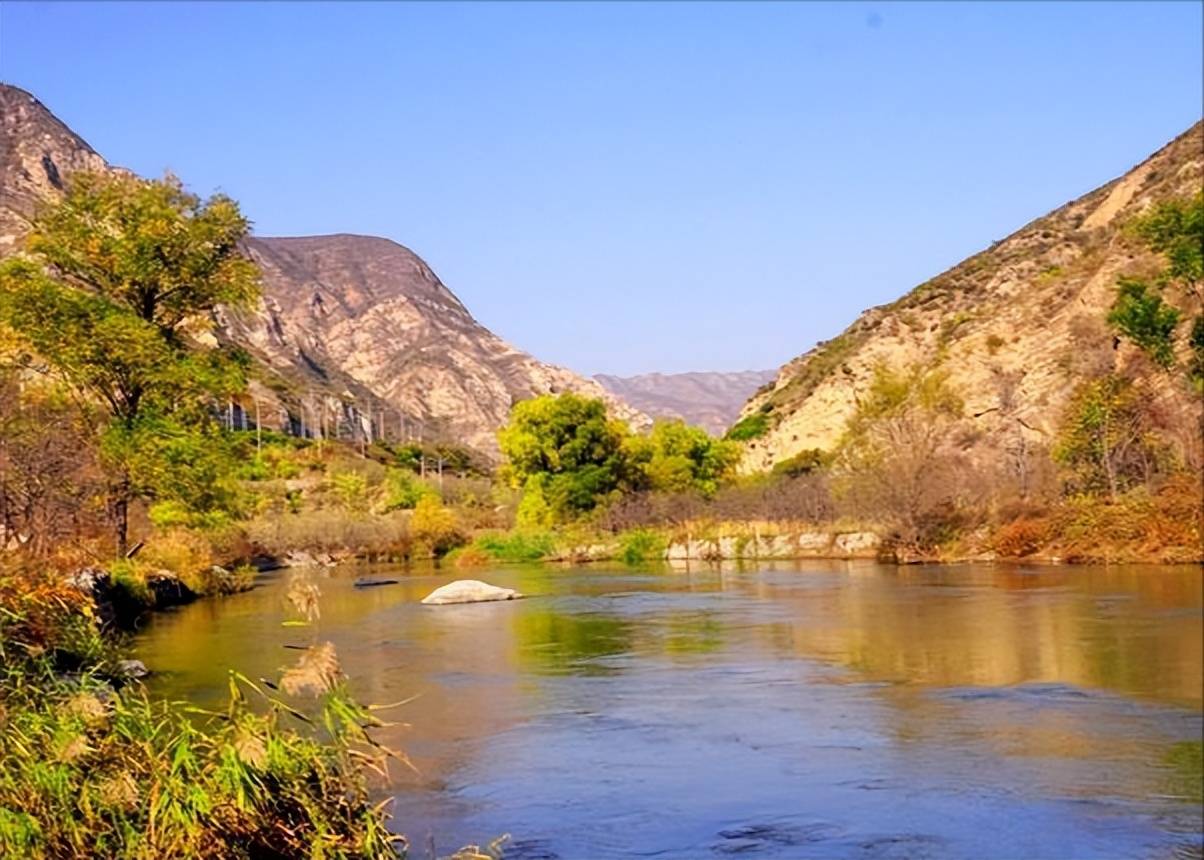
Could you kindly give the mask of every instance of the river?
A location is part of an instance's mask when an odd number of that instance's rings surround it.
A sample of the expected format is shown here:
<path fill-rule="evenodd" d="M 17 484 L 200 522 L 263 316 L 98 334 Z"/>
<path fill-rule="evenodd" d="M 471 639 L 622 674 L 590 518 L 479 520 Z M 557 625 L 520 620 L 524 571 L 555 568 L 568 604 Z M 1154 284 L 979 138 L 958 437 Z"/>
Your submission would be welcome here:
<path fill-rule="evenodd" d="M 509 833 L 508 858 L 714 857 L 797 858 L 1137 858 L 1203 857 L 1201 786 L 1204 600 L 1200 567 L 885 566 L 867 562 L 803 562 L 670 570 L 615 567 L 513 567 L 463 574 L 526 592 L 525 601 L 427 608 L 420 597 L 458 576 L 449 571 L 347 565 L 318 575 L 322 614 L 315 630 L 284 626 L 286 572 L 269 575 L 249 593 L 201 602 L 155 617 L 136 639 L 136 654 L 153 669 L 152 691 L 209 705 L 222 701 L 231 667 L 253 677 L 274 676 L 314 634 L 333 643 L 360 699 L 383 704 L 418 695 L 390 716 L 404 722 L 379 736 L 410 755 L 419 772 L 393 770 L 394 826 L 409 836 L 417 859 Z M 365 575 L 398 578 L 396 585 L 355 589 L 354 580 Z"/>

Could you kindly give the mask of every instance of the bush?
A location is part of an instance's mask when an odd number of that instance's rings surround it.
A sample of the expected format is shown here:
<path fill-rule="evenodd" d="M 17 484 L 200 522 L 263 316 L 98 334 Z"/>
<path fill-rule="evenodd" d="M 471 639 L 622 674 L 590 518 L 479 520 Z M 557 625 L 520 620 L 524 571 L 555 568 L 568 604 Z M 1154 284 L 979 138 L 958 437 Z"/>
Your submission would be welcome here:
<path fill-rule="evenodd" d="M 438 492 L 428 484 L 422 481 L 410 471 L 402 469 L 389 469 L 385 479 L 385 496 L 383 504 L 384 510 L 389 511 L 400 509 L 413 509 L 422 498 L 429 496 L 438 496 Z"/>
<path fill-rule="evenodd" d="M 656 532 L 640 529 L 622 535 L 620 539 L 621 543 L 620 556 L 625 563 L 632 565 L 650 561 L 663 559 L 667 546 L 665 538 Z"/>
<path fill-rule="evenodd" d="M 1045 545 L 1050 533 L 1050 523 L 1044 519 L 1024 517 L 1007 524 L 998 529 L 992 542 L 993 549 L 998 555 L 1006 557 L 1023 557 L 1032 554 Z"/>
<path fill-rule="evenodd" d="M 368 483 L 366 478 L 363 474 L 356 472 L 339 472 L 331 475 L 331 484 L 342 505 L 347 511 L 356 512 L 366 511 L 368 507 Z"/>
<path fill-rule="evenodd" d="M 727 431 L 724 438 L 733 441 L 746 441 L 764 436 L 768 432 L 770 422 L 768 414 L 759 412 L 741 419 Z"/>
<path fill-rule="evenodd" d="M 174 574 L 196 594 L 214 593 L 215 589 L 210 575 L 215 563 L 209 542 L 195 532 L 180 528 L 176 528 L 151 536 L 135 558 L 138 568 L 147 572 L 160 569 L 166 570 Z"/>
<path fill-rule="evenodd" d="M 459 527 L 454 512 L 447 508 L 435 497 L 425 495 L 417 504 L 413 512 L 410 525 L 415 539 L 420 542 L 435 556 L 441 556 L 465 542 L 465 537 Z"/>
<path fill-rule="evenodd" d="M 484 535 L 474 541 L 473 546 L 483 552 L 496 561 L 517 563 L 537 561 L 552 555 L 555 550 L 555 539 L 551 533 L 519 530 L 508 534 Z"/>

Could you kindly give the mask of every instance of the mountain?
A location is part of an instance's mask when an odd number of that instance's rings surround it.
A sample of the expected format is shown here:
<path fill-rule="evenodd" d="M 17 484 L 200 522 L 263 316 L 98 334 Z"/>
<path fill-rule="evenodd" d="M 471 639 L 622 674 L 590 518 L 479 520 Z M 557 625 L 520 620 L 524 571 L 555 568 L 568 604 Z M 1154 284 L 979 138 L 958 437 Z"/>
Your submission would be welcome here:
<path fill-rule="evenodd" d="M 218 312 L 216 337 L 245 347 L 258 360 L 251 392 L 254 398 L 231 409 L 232 421 L 259 411 L 266 426 L 291 427 L 294 431 L 417 437 L 467 444 L 491 459 L 496 456 L 495 430 L 504 424 L 513 403 L 531 396 L 568 391 L 606 399 L 613 412 L 638 427 L 648 424 L 648 418 L 604 390 L 598 383 L 515 349 L 479 323 L 418 255 L 385 238 L 340 234 L 325 236 L 249 239 L 246 249 L 263 269 L 263 295 L 254 310 Z M 27 91 L 0 83 L 0 254 L 13 251 L 39 204 L 61 193 L 66 177 L 76 170 L 116 170 Z"/>
<path fill-rule="evenodd" d="M 775 378 L 775 370 L 734 372 L 692 372 L 671 374 L 653 373 L 624 377 L 596 373 L 593 378 L 607 390 L 648 415 L 655 417 L 678 418 L 707 430 L 712 435 L 721 435 L 736 420 L 744 403 L 757 389 Z"/>
<path fill-rule="evenodd" d="M 766 415 L 768 431 L 747 445 L 741 468 L 749 472 L 763 470 L 806 449 L 834 449 L 878 365 L 940 367 L 964 401 L 971 423 L 963 444 L 972 455 L 994 459 L 1018 443 L 1050 444 L 1074 387 L 1087 376 L 1123 367 L 1145 375 L 1164 398 L 1166 407 L 1189 417 L 1181 426 L 1198 427 L 1199 402 L 1186 391 L 1142 363 L 1134 348 L 1115 339 L 1105 322 L 1119 274 L 1155 271 L 1162 263 L 1122 227 L 1154 202 L 1199 193 L 1204 173 L 1204 124 L 1198 123 L 1128 173 L 1034 221 L 888 305 L 867 310 L 837 338 L 819 344 L 780 369 L 774 381 L 748 400 L 742 416 Z"/>

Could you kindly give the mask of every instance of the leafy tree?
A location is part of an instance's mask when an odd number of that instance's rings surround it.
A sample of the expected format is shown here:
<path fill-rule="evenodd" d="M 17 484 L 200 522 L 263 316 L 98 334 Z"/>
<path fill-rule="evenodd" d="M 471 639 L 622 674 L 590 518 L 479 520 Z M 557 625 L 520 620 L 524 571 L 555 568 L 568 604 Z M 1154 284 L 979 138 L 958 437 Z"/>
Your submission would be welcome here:
<path fill-rule="evenodd" d="M 722 481 L 731 475 L 739 456 L 739 449 L 733 442 L 715 439 L 702 429 L 690 426 L 679 420 L 662 420 L 655 423 L 649 435 L 629 437 L 626 450 L 631 465 L 642 474 L 642 488 L 665 491 L 697 490 L 705 496 L 711 496 L 717 491 Z"/>
<path fill-rule="evenodd" d="M 1180 312 L 1163 300 L 1161 296 L 1145 282 L 1135 278 L 1120 278 L 1118 282 L 1118 295 L 1107 317 L 1109 324 L 1143 350 L 1157 364 L 1166 370 L 1174 365 L 1174 334 L 1180 320 Z"/>
<path fill-rule="evenodd" d="M 439 556 L 464 543 L 464 536 L 460 529 L 454 512 L 444 506 L 436 495 L 425 495 L 415 505 L 410 524 L 414 537 L 428 547 L 433 554 Z"/>
<path fill-rule="evenodd" d="M 1151 419 L 1145 407 L 1145 397 L 1132 381 L 1116 375 L 1088 381 L 1079 386 L 1068 408 L 1066 419 L 1052 453 L 1054 460 L 1068 471 L 1070 489 L 1080 492 L 1106 492 L 1112 499 L 1138 481 L 1147 479 L 1159 462 L 1158 452 L 1151 436 Z"/>
<path fill-rule="evenodd" d="M 258 293 L 258 271 L 238 247 L 250 227 L 232 200 L 219 194 L 204 201 L 185 191 L 178 180 L 147 181 L 125 175 L 83 173 L 73 177 L 65 197 L 37 217 L 26 243 L 27 258 L 14 258 L 0 265 L 0 322 L 59 377 L 107 413 L 99 448 L 110 476 L 110 504 L 118 552 L 127 549 L 129 505 L 137 497 L 174 498 L 203 508 L 226 501 L 218 478 L 227 468 L 211 416 L 212 403 L 245 387 L 246 357 L 222 348 L 202 348 L 192 336 L 202 332 L 216 306 L 248 303 Z"/>
<path fill-rule="evenodd" d="M 1119 277 L 1117 295 L 1107 320 L 1118 333 L 1133 342 L 1161 367 L 1170 370 L 1176 365 L 1175 346 L 1179 323 L 1193 305 L 1197 309 L 1188 336 L 1190 354 L 1184 371 L 1197 390 L 1204 391 L 1204 314 L 1198 310 L 1201 300 L 1201 285 L 1204 280 L 1204 191 L 1191 198 L 1164 201 L 1133 221 L 1130 230 L 1151 249 L 1163 255 L 1166 265 L 1152 280 L 1130 277 Z M 1188 297 L 1192 298 L 1185 307 L 1176 306 Z"/>
<path fill-rule="evenodd" d="M 520 402 L 513 408 L 509 424 L 498 433 L 499 445 L 507 461 L 503 475 L 514 488 L 532 488 L 531 478 L 537 478 L 540 492 L 555 517 L 565 520 L 589 511 L 629 482 L 623 444 L 629 433 L 622 422 L 608 418 L 604 402 L 567 393 L 558 396 L 547 395 Z"/>

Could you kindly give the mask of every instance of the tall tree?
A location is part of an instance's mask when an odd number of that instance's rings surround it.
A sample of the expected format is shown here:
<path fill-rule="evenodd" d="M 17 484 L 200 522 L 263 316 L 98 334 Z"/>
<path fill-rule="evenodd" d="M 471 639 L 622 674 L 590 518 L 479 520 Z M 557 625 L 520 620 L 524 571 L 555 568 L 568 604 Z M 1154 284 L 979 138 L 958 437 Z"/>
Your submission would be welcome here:
<path fill-rule="evenodd" d="M 245 305 L 259 293 L 259 270 L 239 247 L 250 227 L 234 201 L 219 194 L 202 201 L 173 177 L 152 181 L 110 173 L 85 173 L 74 176 L 64 198 L 38 215 L 25 244 L 26 255 L 0 264 L 0 321 L 40 360 L 84 397 L 103 406 L 107 416 L 99 447 L 110 474 L 110 506 L 119 554 L 129 545 L 129 503 L 139 496 L 171 497 L 205 506 L 213 503 L 218 470 L 211 405 L 245 386 L 245 356 L 227 349 L 202 346 L 196 336 L 206 330 L 217 305 Z"/>

